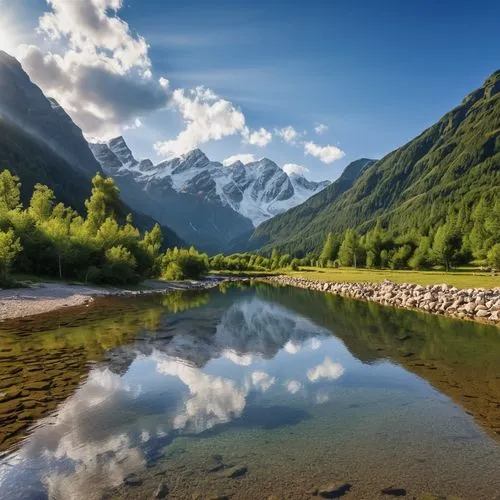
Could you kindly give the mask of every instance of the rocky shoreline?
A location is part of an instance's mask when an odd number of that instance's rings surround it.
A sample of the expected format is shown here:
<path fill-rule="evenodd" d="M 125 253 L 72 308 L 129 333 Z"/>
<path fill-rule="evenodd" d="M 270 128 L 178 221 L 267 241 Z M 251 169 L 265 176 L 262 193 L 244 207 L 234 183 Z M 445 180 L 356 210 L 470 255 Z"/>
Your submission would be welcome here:
<path fill-rule="evenodd" d="M 355 299 L 374 302 L 384 305 L 417 310 L 458 318 L 500 324 L 500 288 L 487 289 L 483 288 L 476 288 L 460 289 L 444 284 L 440 284 L 424 286 L 408 283 L 399 284 L 386 280 L 380 283 L 358 282 L 322 282 L 284 275 L 265 278 L 263 281 L 280 285 L 291 286 L 334 294 Z"/>

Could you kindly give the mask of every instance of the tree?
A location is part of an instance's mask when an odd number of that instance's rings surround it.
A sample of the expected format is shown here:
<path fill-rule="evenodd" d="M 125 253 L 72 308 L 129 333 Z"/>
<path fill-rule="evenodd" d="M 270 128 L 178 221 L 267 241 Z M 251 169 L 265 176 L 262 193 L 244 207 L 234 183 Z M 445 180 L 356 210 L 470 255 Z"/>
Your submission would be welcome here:
<path fill-rule="evenodd" d="M 20 240 L 15 234 L 13 230 L 9 229 L 8 231 L 0 231 L 0 282 L 4 283 L 8 282 L 10 270 L 13 262 L 18 254 L 22 251 Z"/>
<path fill-rule="evenodd" d="M 3 214 L 21 207 L 20 196 L 20 190 L 21 186 L 19 177 L 13 175 L 7 170 L 3 170 L 0 174 L 0 214 Z"/>
<path fill-rule="evenodd" d="M 334 261 L 336 258 L 339 250 L 339 246 L 332 232 L 330 232 L 327 236 L 324 243 L 322 251 L 319 258 L 322 262 Z"/>
<path fill-rule="evenodd" d="M 449 271 L 450 267 L 455 261 L 459 253 L 461 246 L 461 236 L 448 222 L 438 228 L 434 237 L 432 249 L 436 261 L 444 266 L 446 271 Z"/>
<path fill-rule="evenodd" d="M 488 264 L 490 265 L 497 270 L 499 270 L 500 268 L 500 243 L 497 243 L 489 250 L 487 258 L 488 260 Z"/>
<path fill-rule="evenodd" d="M 55 197 L 54 192 L 46 186 L 41 184 L 36 184 L 30 202 L 28 210 L 29 215 L 31 216 L 36 223 L 48 220 L 51 217 L 53 209 Z"/>
<path fill-rule="evenodd" d="M 112 178 L 104 178 L 99 172 L 92 180 L 92 188 L 91 197 L 84 202 L 87 210 L 87 224 L 91 232 L 95 234 L 106 219 L 111 218 L 116 220 L 120 212 L 121 206 L 119 196 L 119 190 Z"/>
<path fill-rule="evenodd" d="M 402 269 L 407 267 L 408 261 L 411 255 L 412 251 L 412 247 L 409 245 L 404 245 L 399 247 L 392 256 L 390 262 L 390 267 L 393 269 Z"/>
<path fill-rule="evenodd" d="M 408 262 L 409 267 L 413 269 L 422 269 L 426 268 L 431 267 L 432 263 L 432 258 L 430 254 L 430 241 L 429 237 L 423 236 L 420 240 L 419 244 L 415 251 L 413 255 Z"/>
<path fill-rule="evenodd" d="M 158 276 L 160 272 L 160 254 L 163 243 L 163 236 L 159 224 L 156 224 L 151 231 L 146 231 L 142 239 L 139 243 L 140 248 L 143 250 L 149 259 L 149 271 L 154 276 Z"/>
<path fill-rule="evenodd" d="M 105 281 L 105 282 L 113 284 L 124 284 L 138 281 L 138 277 L 135 272 L 137 264 L 136 259 L 128 249 L 120 245 L 109 248 L 105 253 L 105 264 L 102 271 L 102 275 Z"/>
<path fill-rule="evenodd" d="M 68 209 L 61 203 L 54 208 L 51 218 L 43 222 L 42 229 L 49 239 L 56 253 L 58 265 L 58 275 L 61 280 L 63 277 L 63 262 L 69 255 L 73 247 L 70 237 L 71 220 L 74 214 L 71 209 Z"/>
<path fill-rule="evenodd" d="M 345 236 L 339 251 L 339 258 L 343 266 L 352 266 L 356 267 L 359 254 L 359 238 L 356 232 L 352 229 L 348 229 L 345 234 Z"/>

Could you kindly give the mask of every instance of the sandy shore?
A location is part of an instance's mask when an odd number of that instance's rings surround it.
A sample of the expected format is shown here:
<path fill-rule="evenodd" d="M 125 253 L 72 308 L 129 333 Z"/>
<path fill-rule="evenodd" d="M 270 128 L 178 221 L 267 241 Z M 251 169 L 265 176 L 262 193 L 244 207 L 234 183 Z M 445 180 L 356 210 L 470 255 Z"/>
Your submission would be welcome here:
<path fill-rule="evenodd" d="M 26 288 L 21 288 L 0 290 L 0 321 L 45 313 L 68 307 L 81 306 L 93 302 L 96 297 L 117 296 L 132 296 L 166 292 L 172 290 L 207 289 L 218 285 L 224 278 L 210 279 L 202 281 L 195 281 L 175 282 L 155 280 L 148 280 L 142 284 L 140 288 L 129 289 L 125 288 L 90 286 L 55 283 L 38 283 Z"/>

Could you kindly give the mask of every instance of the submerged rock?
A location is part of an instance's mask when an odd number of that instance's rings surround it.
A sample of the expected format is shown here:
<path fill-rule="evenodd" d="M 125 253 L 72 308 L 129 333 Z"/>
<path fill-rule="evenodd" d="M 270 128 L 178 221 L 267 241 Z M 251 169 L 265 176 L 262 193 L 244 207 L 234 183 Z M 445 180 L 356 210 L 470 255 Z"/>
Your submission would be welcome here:
<path fill-rule="evenodd" d="M 167 497 L 169 493 L 169 487 L 167 483 L 163 482 L 158 485 L 158 486 L 154 494 L 154 498 L 157 499 L 163 499 Z"/>
<path fill-rule="evenodd" d="M 247 466 L 235 466 L 227 469 L 226 474 L 227 477 L 232 478 L 236 478 L 244 476 L 248 471 L 248 470 Z"/>
<path fill-rule="evenodd" d="M 384 495 L 399 497 L 406 496 L 407 491 L 403 488 L 402 488 L 389 487 L 382 490 L 381 493 Z"/>
<path fill-rule="evenodd" d="M 131 473 L 124 478 L 124 484 L 127 486 L 134 487 L 142 485 L 143 481 L 140 477 L 133 473 Z"/>
<path fill-rule="evenodd" d="M 350 483 L 332 483 L 332 484 L 322 487 L 318 489 L 316 494 L 320 497 L 330 499 L 339 498 L 347 494 L 351 490 L 352 486 Z"/>

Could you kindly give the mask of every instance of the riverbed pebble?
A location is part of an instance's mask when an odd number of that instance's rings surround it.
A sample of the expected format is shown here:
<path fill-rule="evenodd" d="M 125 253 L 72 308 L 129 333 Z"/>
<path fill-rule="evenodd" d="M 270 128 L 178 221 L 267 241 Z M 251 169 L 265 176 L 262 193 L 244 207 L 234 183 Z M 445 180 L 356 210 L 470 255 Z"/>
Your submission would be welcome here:
<path fill-rule="evenodd" d="M 355 283 L 345 282 L 320 282 L 304 278 L 283 275 L 268 277 L 266 281 L 277 284 L 309 289 L 392 306 L 413 309 L 418 309 L 437 314 L 467 319 L 496 323 L 500 322 L 500 287 L 490 289 L 478 288 L 459 289 L 445 284 L 424 286 L 408 283 L 399 284 L 388 280 L 378 283 L 359 282 Z"/>

